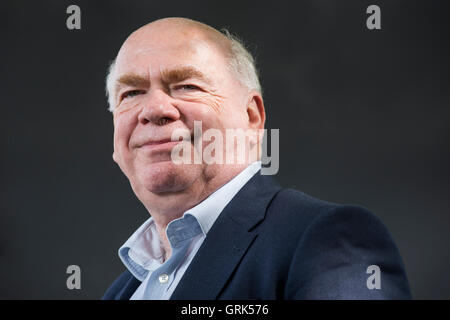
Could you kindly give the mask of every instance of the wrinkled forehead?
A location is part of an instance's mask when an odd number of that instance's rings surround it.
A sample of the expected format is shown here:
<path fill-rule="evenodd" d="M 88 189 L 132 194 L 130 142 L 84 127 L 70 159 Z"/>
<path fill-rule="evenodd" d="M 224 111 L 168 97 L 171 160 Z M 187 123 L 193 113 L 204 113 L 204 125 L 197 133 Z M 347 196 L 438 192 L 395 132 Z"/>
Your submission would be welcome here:
<path fill-rule="evenodd" d="M 183 65 L 195 67 L 206 70 L 212 67 L 217 68 L 226 64 L 226 60 L 225 56 L 220 48 L 212 42 L 198 36 L 178 34 L 174 35 L 155 35 L 155 36 L 128 38 L 120 50 L 116 60 L 116 70 L 118 74 L 131 72 L 138 73 L 152 73 L 177 66 Z"/>

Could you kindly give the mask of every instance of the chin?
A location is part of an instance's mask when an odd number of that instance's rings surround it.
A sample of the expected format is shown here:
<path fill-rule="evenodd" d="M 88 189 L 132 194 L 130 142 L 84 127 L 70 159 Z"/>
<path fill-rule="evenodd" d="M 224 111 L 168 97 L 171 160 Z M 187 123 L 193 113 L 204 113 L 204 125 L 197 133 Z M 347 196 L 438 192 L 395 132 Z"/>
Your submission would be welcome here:
<path fill-rule="evenodd" d="M 153 163 L 146 166 L 141 171 L 140 177 L 137 179 L 141 180 L 141 184 L 146 190 L 155 194 L 160 194 L 178 192 L 182 191 L 188 188 L 196 181 L 200 174 L 201 170 L 199 165 L 184 165 L 186 164 L 177 165 L 170 161 L 163 161 L 161 162 Z"/>

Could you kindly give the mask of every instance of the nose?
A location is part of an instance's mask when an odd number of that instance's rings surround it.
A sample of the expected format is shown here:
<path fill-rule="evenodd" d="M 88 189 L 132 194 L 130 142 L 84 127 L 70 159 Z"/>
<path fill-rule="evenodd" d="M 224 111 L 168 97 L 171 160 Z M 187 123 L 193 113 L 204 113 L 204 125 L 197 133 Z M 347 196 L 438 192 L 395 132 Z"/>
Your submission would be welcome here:
<path fill-rule="evenodd" d="M 179 119 L 180 115 L 179 111 L 174 105 L 171 97 L 161 89 L 156 88 L 152 88 L 148 93 L 138 117 L 139 122 L 143 124 L 151 123 L 156 125 L 161 126 L 168 124 Z"/>

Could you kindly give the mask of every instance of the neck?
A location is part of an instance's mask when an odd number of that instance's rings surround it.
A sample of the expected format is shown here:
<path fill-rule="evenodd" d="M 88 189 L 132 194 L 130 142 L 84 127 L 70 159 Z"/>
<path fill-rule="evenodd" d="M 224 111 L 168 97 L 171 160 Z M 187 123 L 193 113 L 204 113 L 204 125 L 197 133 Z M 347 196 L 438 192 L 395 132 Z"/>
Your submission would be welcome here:
<path fill-rule="evenodd" d="M 166 235 L 166 230 L 167 226 L 170 222 L 183 216 L 186 211 L 196 206 L 210 195 L 232 179 L 247 167 L 245 165 L 241 167 L 236 167 L 231 170 L 219 170 L 219 173 L 209 179 L 204 177 L 196 179 L 191 185 L 183 190 L 175 192 L 167 192 L 160 194 L 156 194 L 149 191 L 141 192 L 139 198 L 151 215 L 154 221 L 162 244 L 166 253 L 166 259 L 170 258 L 171 248 Z"/>

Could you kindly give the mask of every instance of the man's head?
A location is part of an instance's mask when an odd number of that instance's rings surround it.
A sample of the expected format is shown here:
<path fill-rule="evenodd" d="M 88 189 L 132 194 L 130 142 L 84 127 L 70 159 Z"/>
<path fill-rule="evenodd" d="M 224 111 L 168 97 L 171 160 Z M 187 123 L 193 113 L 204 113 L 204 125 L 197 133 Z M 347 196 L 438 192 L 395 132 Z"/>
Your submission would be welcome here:
<path fill-rule="evenodd" d="M 114 159 L 128 178 L 135 193 L 150 211 L 172 212 L 194 205 L 240 172 L 247 164 L 175 164 L 171 158 L 171 151 L 177 142 L 168 143 L 174 130 L 181 129 L 194 134 L 194 121 L 202 121 L 202 130 L 215 129 L 225 134 L 226 129 L 260 129 L 264 127 L 265 116 L 260 86 L 252 58 L 235 39 L 199 22 L 181 18 L 166 18 L 150 23 L 131 34 L 121 48 L 107 78 L 109 101 L 114 120 Z M 257 147 L 255 141 L 249 141 L 249 148 Z M 198 152 L 198 146 L 194 146 L 192 153 Z M 209 142 L 203 142 L 203 148 Z"/>

